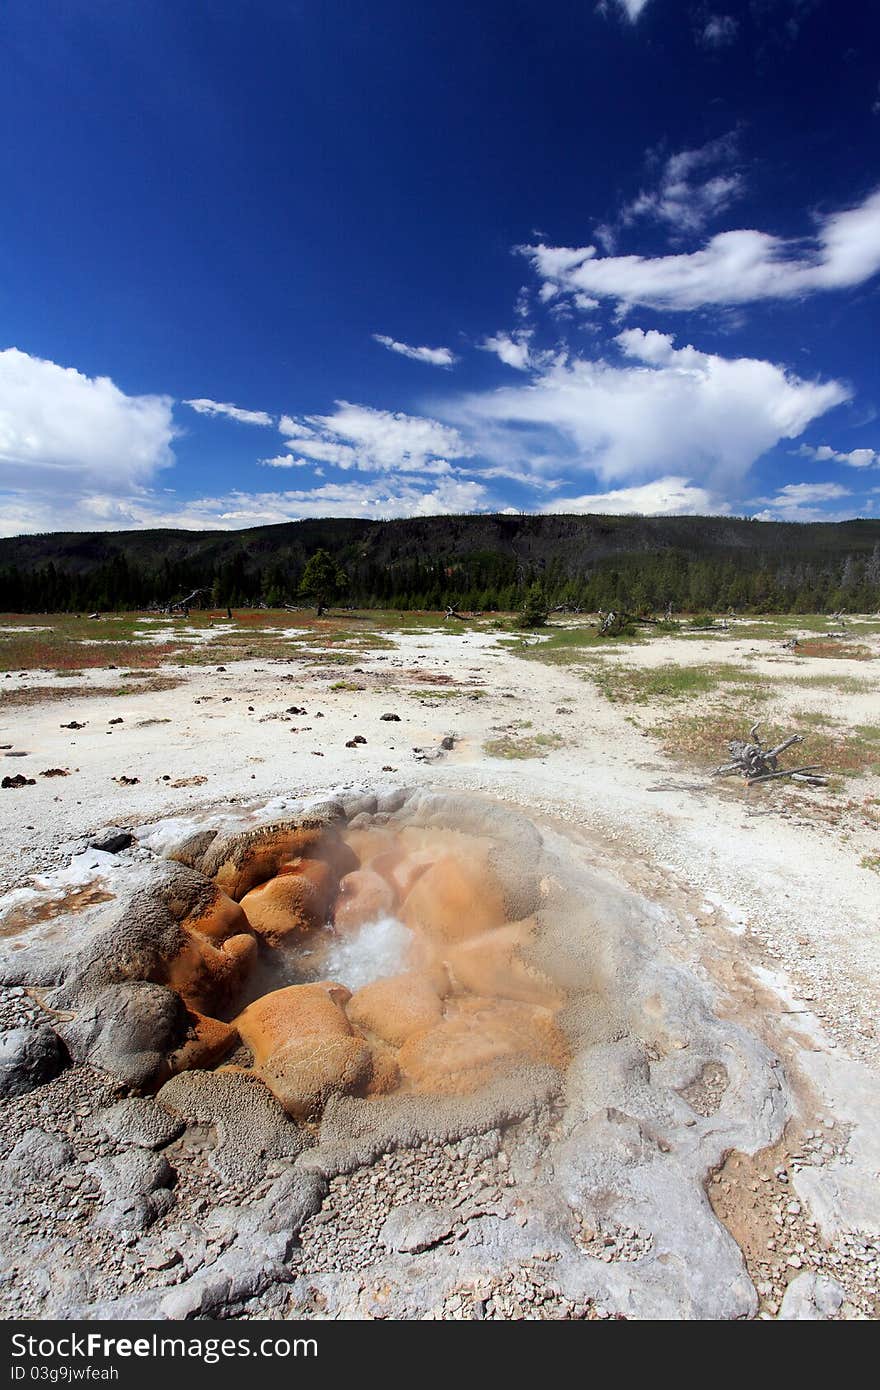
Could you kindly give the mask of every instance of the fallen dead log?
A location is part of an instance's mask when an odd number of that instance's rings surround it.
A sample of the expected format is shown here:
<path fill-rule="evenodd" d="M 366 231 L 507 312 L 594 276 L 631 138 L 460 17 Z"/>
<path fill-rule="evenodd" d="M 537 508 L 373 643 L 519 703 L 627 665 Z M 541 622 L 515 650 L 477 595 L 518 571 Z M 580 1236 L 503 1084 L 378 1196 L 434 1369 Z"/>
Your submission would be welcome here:
<path fill-rule="evenodd" d="M 185 616 L 188 616 L 190 606 L 204 595 L 210 593 L 209 589 L 204 587 L 195 589 L 180 599 L 169 601 L 164 607 L 164 611 L 169 615 L 176 611 L 183 612 Z"/>
<path fill-rule="evenodd" d="M 734 739 L 728 742 L 730 757 L 728 761 L 715 769 L 711 775 L 715 777 L 739 775 L 750 785 L 786 777 L 814 785 L 826 785 L 826 779 L 822 776 L 819 765 L 808 765 L 787 769 L 779 769 L 778 757 L 789 748 L 804 741 L 804 735 L 793 734 L 771 748 L 766 748 L 759 736 L 760 721 L 750 728 L 748 740 Z"/>

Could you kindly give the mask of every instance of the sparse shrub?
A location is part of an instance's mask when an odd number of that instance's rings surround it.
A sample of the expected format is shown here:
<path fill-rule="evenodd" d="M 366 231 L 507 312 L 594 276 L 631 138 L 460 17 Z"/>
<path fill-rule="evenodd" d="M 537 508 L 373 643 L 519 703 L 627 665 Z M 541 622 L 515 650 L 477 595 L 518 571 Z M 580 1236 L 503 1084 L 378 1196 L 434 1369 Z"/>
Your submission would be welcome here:
<path fill-rule="evenodd" d="M 547 623 L 548 611 L 543 589 L 540 584 L 534 583 L 529 587 L 522 610 L 515 620 L 515 625 L 518 629 L 527 630 L 543 627 Z"/>

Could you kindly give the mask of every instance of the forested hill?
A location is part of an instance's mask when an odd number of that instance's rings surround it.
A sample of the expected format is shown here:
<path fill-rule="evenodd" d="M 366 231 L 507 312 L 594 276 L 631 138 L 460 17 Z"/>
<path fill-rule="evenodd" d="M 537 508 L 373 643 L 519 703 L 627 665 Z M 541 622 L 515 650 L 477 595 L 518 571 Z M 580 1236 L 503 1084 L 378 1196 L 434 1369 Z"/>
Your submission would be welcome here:
<path fill-rule="evenodd" d="M 35 535 L 0 540 L 0 610 L 35 611 L 128 609 L 166 603 L 198 587 L 209 588 L 212 604 L 294 603 L 305 564 L 318 548 L 327 548 L 349 577 L 346 603 L 369 607 L 438 608 L 451 601 L 467 609 L 515 609 L 530 583 L 541 581 L 548 603 L 572 602 L 589 609 L 624 605 L 635 609 L 659 607 L 812 611 L 872 610 L 880 606 L 880 519 L 802 525 L 716 517 L 465 515 L 383 521 L 321 519 L 232 531 L 153 530 Z"/>

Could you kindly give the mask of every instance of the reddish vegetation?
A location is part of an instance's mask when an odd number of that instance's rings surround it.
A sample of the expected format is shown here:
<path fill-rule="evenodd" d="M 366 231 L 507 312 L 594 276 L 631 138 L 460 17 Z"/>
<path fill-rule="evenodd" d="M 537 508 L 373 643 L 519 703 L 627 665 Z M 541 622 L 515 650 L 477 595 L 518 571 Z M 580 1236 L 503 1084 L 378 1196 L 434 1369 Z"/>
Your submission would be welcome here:
<path fill-rule="evenodd" d="M 3 652 L 5 668 L 12 670 L 78 670 L 113 667 L 130 669 L 156 669 L 177 651 L 175 644 L 109 643 L 54 643 L 38 637 L 25 634 L 7 645 Z"/>

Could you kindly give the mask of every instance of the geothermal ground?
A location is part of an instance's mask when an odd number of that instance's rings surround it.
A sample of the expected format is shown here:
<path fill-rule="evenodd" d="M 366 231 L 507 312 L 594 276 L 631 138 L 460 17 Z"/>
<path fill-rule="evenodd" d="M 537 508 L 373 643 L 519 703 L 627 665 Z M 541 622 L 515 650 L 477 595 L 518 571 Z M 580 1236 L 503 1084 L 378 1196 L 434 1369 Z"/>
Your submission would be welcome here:
<path fill-rule="evenodd" d="M 2 619 L 0 1001 L 2 1312 L 5 1317 L 876 1318 L 880 1304 L 880 1030 L 876 1021 L 880 956 L 880 623 L 850 619 L 841 638 L 828 619 L 740 620 L 726 629 L 602 643 L 576 618 L 523 638 L 492 619 L 454 625 L 408 615 L 316 620 L 290 613 L 182 620 Z M 781 765 L 822 764 L 825 787 L 712 779 L 708 774 L 759 718 L 771 740 L 802 733 Z"/>

